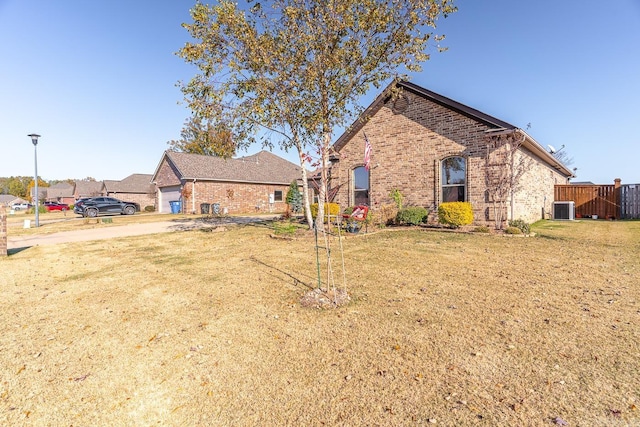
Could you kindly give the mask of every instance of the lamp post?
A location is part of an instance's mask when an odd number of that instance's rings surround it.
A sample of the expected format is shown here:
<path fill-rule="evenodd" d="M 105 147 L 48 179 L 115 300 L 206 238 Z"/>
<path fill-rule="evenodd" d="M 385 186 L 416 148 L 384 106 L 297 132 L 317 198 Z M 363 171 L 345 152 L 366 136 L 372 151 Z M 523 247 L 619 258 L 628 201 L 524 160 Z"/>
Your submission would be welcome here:
<path fill-rule="evenodd" d="M 27 135 L 32 138 L 31 139 L 34 146 L 34 151 L 35 173 L 35 188 L 34 186 L 35 192 L 35 227 L 39 227 L 39 194 L 38 183 L 37 160 L 37 148 L 38 138 L 41 136 L 35 133 Z"/>

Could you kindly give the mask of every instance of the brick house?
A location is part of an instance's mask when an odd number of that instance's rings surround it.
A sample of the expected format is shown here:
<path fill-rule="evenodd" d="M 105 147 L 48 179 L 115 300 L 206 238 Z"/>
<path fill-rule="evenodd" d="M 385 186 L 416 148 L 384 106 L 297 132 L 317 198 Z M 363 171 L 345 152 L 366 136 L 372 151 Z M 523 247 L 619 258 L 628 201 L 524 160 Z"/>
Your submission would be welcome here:
<path fill-rule="evenodd" d="M 435 221 L 438 204 L 444 201 L 466 201 L 471 203 L 476 224 L 491 223 L 494 219 L 494 204 L 490 195 L 488 175 L 492 169 L 490 160 L 494 154 L 496 137 L 511 137 L 522 143 L 516 154 L 517 158 L 526 160 L 526 170 L 519 180 L 519 188 L 507 202 L 506 219 L 522 219 L 528 222 L 534 222 L 550 211 L 554 196 L 554 184 L 568 184 L 573 174 L 524 131 L 508 123 L 409 82 L 392 82 L 400 91 L 400 96 L 390 97 L 391 85 L 380 94 L 361 116 L 334 144 L 335 155 L 331 167 L 331 185 L 336 194 L 333 200 L 343 207 L 359 204 L 369 205 L 373 210 L 385 204 L 393 203 L 389 193 L 397 188 L 405 195 L 404 205 L 424 206 L 430 210 L 430 221 Z M 364 167 L 365 133 L 372 147 L 369 172 Z"/>
<path fill-rule="evenodd" d="M 75 182 L 73 195 L 75 200 L 84 197 L 92 197 L 105 196 L 106 193 L 103 181 L 95 181 L 77 180 Z"/>
<path fill-rule="evenodd" d="M 60 182 L 46 188 L 47 193 L 46 197 L 46 201 L 50 201 L 62 203 L 67 204 L 72 204 L 75 202 L 74 193 L 74 184 L 66 182 Z"/>
<path fill-rule="evenodd" d="M 159 212 L 171 212 L 170 201 L 182 201 L 182 211 L 188 213 L 201 213 L 201 204 L 219 204 L 221 212 L 233 214 L 264 212 L 284 212 L 286 208 L 285 197 L 291 182 L 301 180 L 301 167 L 264 150 L 250 156 L 231 159 L 169 151 L 165 151 L 152 177 L 152 181 L 157 187 L 157 204 Z"/>
<path fill-rule="evenodd" d="M 104 188 L 107 196 L 113 197 L 122 200 L 138 203 L 143 211 L 148 206 L 153 206 L 155 211 L 156 195 L 155 185 L 151 181 L 153 176 L 150 174 L 133 174 L 119 181 L 115 180 L 104 180 Z"/>

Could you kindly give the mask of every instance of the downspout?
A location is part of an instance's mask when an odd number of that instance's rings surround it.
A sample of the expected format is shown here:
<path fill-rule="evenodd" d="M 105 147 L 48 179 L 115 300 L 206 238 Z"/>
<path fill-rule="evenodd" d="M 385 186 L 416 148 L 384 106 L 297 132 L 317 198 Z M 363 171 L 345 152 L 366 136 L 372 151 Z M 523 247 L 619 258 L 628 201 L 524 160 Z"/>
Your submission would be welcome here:
<path fill-rule="evenodd" d="M 195 189 L 195 185 L 196 179 L 194 178 L 192 182 L 192 192 L 191 190 L 192 196 L 191 195 L 192 201 L 192 213 L 196 214 L 195 204 L 196 194 Z"/>

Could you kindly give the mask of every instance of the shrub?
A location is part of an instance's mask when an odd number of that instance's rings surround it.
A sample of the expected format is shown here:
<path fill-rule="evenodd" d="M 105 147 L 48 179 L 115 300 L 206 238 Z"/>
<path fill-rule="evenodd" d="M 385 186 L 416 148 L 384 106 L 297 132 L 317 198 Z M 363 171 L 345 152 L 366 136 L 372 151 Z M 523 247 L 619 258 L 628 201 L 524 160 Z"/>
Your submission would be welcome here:
<path fill-rule="evenodd" d="M 398 210 L 402 210 L 403 206 L 403 201 L 404 197 L 402 193 L 398 189 L 394 189 L 390 192 L 390 196 L 394 201 Z"/>
<path fill-rule="evenodd" d="M 529 234 L 530 232 L 530 224 L 526 223 L 525 221 L 521 219 L 516 219 L 518 220 L 510 220 L 508 223 L 510 227 L 514 227 L 519 229 L 523 234 Z"/>
<path fill-rule="evenodd" d="M 149 206 L 145 206 L 144 211 L 147 212 L 153 212 L 155 211 L 155 207 L 151 205 L 147 205 Z"/>
<path fill-rule="evenodd" d="M 450 227 L 457 228 L 464 225 L 470 225 L 473 221 L 473 213 L 471 205 L 469 202 L 446 202 L 439 205 L 438 210 L 438 217 L 441 224 L 449 225 Z"/>
<path fill-rule="evenodd" d="M 370 223 L 374 226 L 381 228 L 393 223 L 397 219 L 398 210 L 395 204 L 385 204 L 374 210 L 369 210 L 368 220 L 370 218 Z"/>
<path fill-rule="evenodd" d="M 325 218 L 325 222 L 328 222 L 329 216 L 335 219 L 340 212 L 340 206 L 336 203 L 325 203 L 324 208 Z M 313 203 L 315 204 L 311 204 L 310 208 L 312 216 L 315 219 L 318 213 L 318 203 Z"/>
<path fill-rule="evenodd" d="M 478 226 L 473 230 L 474 232 L 483 233 L 489 233 L 489 228 L 486 226 Z"/>
<path fill-rule="evenodd" d="M 519 228 L 511 226 L 510 226 L 505 229 L 505 233 L 507 234 L 514 235 L 522 234 L 522 232 Z"/>
<path fill-rule="evenodd" d="M 397 212 L 396 220 L 399 224 L 418 225 L 426 222 L 428 214 L 428 210 L 423 207 L 409 207 L 401 209 Z"/>

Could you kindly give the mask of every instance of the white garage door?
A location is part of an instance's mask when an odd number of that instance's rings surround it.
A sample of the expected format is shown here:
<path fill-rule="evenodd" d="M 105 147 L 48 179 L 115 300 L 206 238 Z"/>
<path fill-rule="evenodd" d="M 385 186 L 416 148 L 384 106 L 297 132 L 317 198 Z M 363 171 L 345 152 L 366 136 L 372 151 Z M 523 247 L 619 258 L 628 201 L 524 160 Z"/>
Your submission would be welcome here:
<path fill-rule="evenodd" d="M 159 197 L 159 201 L 160 213 L 171 213 L 170 202 L 180 200 L 180 186 L 174 186 L 172 187 L 166 187 L 160 188 Z"/>

